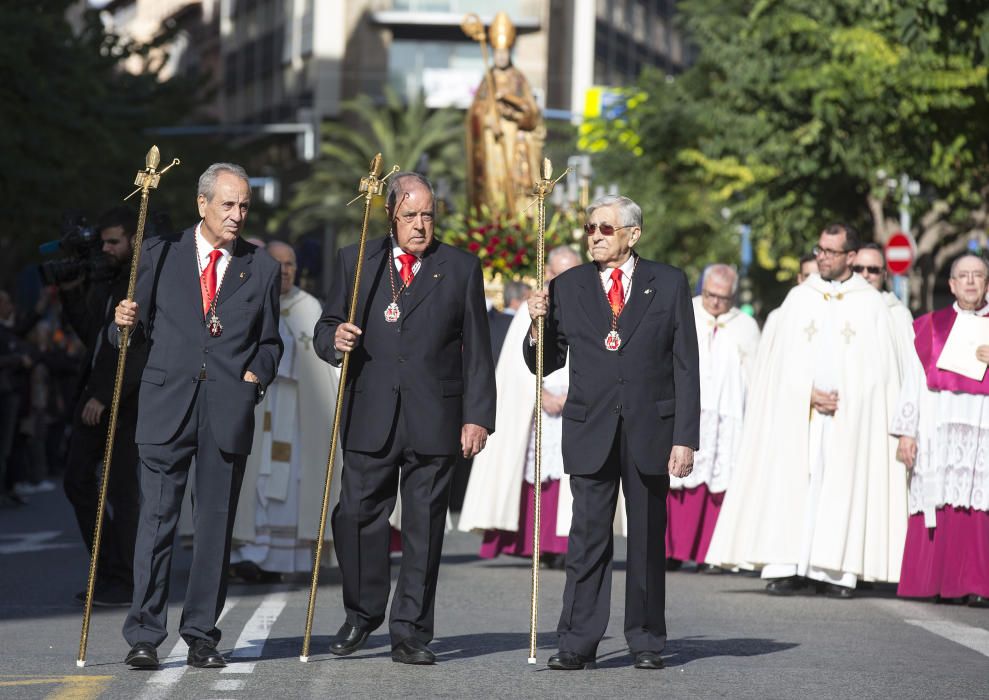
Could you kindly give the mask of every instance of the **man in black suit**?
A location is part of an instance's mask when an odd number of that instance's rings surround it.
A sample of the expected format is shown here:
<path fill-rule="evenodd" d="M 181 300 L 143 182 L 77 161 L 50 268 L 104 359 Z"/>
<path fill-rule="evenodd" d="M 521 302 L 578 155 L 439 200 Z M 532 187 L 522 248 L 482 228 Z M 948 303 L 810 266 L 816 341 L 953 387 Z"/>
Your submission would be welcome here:
<path fill-rule="evenodd" d="M 245 463 L 253 440 L 255 404 L 264 388 L 274 379 L 283 346 L 278 332 L 280 267 L 270 256 L 240 238 L 251 201 L 247 173 L 238 165 L 220 163 L 210 166 L 199 179 L 197 200 L 201 223 L 179 234 L 144 242 L 134 302 L 120 301 L 114 314 L 117 327 L 132 327 L 131 343 L 147 345 L 147 365 L 142 373 L 136 434 L 141 463 L 141 508 L 135 553 L 133 602 L 122 631 L 131 648 L 125 663 L 140 668 L 158 667 L 157 646 L 165 639 L 169 579 L 173 540 L 191 461 L 196 460 L 193 519 L 195 527 L 193 557 L 179 632 L 189 645 L 188 665 L 213 668 L 226 665 L 216 648 L 222 632 L 215 625 L 225 601 L 232 526 Z"/>
<path fill-rule="evenodd" d="M 660 654 L 665 644 L 665 552 L 666 504 L 670 473 L 681 478 L 690 473 L 698 440 L 700 412 L 698 354 L 690 291 L 684 274 L 678 269 L 639 257 L 632 251 L 641 234 L 641 208 L 625 196 L 601 196 L 588 207 L 585 229 L 593 262 L 571 269 L 553 280 L 548 291 L 534 291 L 527 303 L 533 322 L 523 348 L 527 365 L 536 372 L 536 318 L 545 317 L 545 373 L 561 368 L 569 351 L 570 389 L 563 410 L 563 459 L 573 495 L 573 523 L 570 533 L 562 611 L 558 627 L 559 651 L 549 659 L 550 669 L 571 670 L 592 667 L 609 620 L 613 545 L 612 529 L 620 482 L 625 496 L 628 523 L 625 634 L 636 668 L 655 669 L 664 667 Z"/>
<path fill-rule="evenodd" d="M 489 329 L 490 327 L 492 353 L 495 364 L 497 365 L 509 327 L 517 310 L 528 297 L 531 287 L 520 281 L 510 280 L 504 283 L 503 298 L 503 311 L 499 311 L 493 307 L 488 311 Z"/>
<path fill-rule="evenodd" d="M 329 650 L 343 656 L 362 648 L 371 632 L 383 623 L 390 588 L 389 521 L 399 487 L 402 495 L 402 562 L 389 619 L 393 661 L 414 664 L 433 664 L 436 658 L 426 645 L 432 640 L 435 596 L 453 465 L 458 452 L 468 459 L 480 452 L 495 423 L 495 385 L 480 263 L 476 257 L 434 240 L 434 198 L 429 181 L 415 173 L 399 173 L 392 178 L 386 200 L 392 235 L 367 242 L 355 324 L 346 323 L 358 250 L 356 244 L 340 251 L 332 289 L 324 314 L 314 329 L 314 347 L 321 358 L 337 365 L 345 352 L 351 352 L 342 426 L 343 461 L 340 501 L 332 516 L 335 549 L 341 570 L 346 620 Z"/>
<path fill-rule="evenodd" d="M 64 313 L 87 349 L 73 418 L 72 431 L 63 480 L 64 490 L 74 509 L 84 543 L 92 551 L 103 461 L 119 352 L 106 339 L 107 328 L 112 326 L 115 307 L 126 296 L 133 250 L 132 241 L 137 225 L 137 213 L 122 205 L 106 212 L 100 218 L 97 228 L 109 272 L 108 279 L 87 280 L 79 279 L 58 285 Z M 133 596 L 133 558 L 139 511 L 138 471 L 139 458 L 134 438 L 137 415 L 137 393 L 144 365 L 142 357 L 145 347 L 136 345 L 129 354 L 122 383 L 107 501 L 93 601 L 95 606 L 128 606 Z M 76 594 L 76 600 L 85 601 L 85 590 Z"/>

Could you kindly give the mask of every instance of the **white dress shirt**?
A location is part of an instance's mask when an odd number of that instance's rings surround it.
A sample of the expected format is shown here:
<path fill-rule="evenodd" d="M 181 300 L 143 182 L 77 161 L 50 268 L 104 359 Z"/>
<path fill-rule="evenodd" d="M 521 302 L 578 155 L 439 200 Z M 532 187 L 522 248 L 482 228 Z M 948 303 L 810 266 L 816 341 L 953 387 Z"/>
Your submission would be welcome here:
<path fill-rule="evenodd" d="M 397 243 L 397 242 L 393 235 L 391 239 L 393 246 L 393 261 L 397 271 L 401 274 L 402 264 L 398 257 L 406 253 Z M 413 276 L 417 275 L 421 265 L 421 258 L 416 255 L 416 262 L 413 263 L 412 270 Z"/>
<path fill-rule="evenodd" d="M 198 267 L 200 279 L 210 260 L 210 254 L 214 247 L 208 243 L 201 232 L 202 222 L 196 225 L 195 234 L 195 241 L 198 259 Z M 221 256 L 216 263 L 217 269 L 217 282 L 216 293 L 218 294 L 221 287 L 224 275 L 229 263 L 232 253 L 233 241 L 220 245 L 217 249 L 221 251 Z"/>
<path fill-rule="evenodd" d="M 622 274 L 622 281 L 624 296 L 624 303 L 628 301 L 631 289 L 632 281 L 632 276 L 635 266 L 637 256 L 633 253 L 620 267 Z M 606 267 L 599 272 L 603 288 L 606 294 L 609 292 L 613 283 L 612 274 L 612 268 Z"/>

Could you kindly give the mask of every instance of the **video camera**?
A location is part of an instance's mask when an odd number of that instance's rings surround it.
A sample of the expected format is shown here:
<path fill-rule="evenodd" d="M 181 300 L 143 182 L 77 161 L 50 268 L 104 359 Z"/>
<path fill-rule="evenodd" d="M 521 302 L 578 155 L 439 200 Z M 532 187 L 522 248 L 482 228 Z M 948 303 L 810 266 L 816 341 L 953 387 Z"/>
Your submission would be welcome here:
<path fill-rule="evenodd" d="M 40 253 L 48 255 L 61 251 L 66 253 L 65 257 L 40 263 L 38 269 L 44 285 L 59 285 L 81 278 L 88 282 L 106 281 L 114 278 L 119 271 L 102 251 L 102 240 L 95 227 L 90 225 L 85 216 L 79 213 L 69 213 L 64 215 L 59 239 L 42 244 L 39 248 Z"/>

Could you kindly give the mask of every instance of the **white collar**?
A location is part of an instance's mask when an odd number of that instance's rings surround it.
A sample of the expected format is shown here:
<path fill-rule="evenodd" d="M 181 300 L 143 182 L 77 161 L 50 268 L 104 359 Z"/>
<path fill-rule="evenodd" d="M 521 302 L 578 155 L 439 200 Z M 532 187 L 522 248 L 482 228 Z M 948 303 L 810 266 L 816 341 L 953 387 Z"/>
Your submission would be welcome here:
<path fill-rule="evenodd" d="M 197 252 L 200 258 L 204 260 L 208 259 L 210 251 L 214 250 L 214 247 L 206 240 L 201 231 L 202 221 L 200 221 L 195 228 L 195 240 Z M 232 255 L 233 241 L 223 243 L 223 244 L 215 249 L 220 250 L 224 258 L 228 258 Z"/>
<path fill-rule="evenodd" d="M 629 257 L 619 268 L 622 272 L 624 277 L 630 278 L 635 267 L 637 257 L 634 252 Z M 612 268 L 604 267 L 603 269 L 599 269 L 602 278 L 610 277 Z"/>
<path fill-rule="evenodd" d="M 973 311 L 971 310 L 965 310 L 960 308 L 957 301 L 954 301 L 952 307 L 957 314 L 973 315 L 982 317 L 989 315 L 989 304 L 985 304 L 982 308 Z"/>
<path fill-rule="evenodd" d="M 414 254 L 409 253 L 403 249 L 399 246 L 396 239 L 394 235 L 390 235 L 390 239 L 392 244 L 392 252 L 393 258 L 397 259 L 399 255 L 406 254 L 410 254 L 414 256 L 418 262 L 422 258 Z"/>

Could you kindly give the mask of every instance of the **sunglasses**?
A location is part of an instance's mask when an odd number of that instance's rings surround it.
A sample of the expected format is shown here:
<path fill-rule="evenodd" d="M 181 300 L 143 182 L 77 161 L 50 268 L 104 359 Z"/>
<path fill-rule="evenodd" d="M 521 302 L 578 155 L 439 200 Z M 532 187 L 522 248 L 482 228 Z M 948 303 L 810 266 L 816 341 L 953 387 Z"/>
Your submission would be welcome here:
<path fill-rule="evenodd" d="M 609 224 L 605 223 L 598 224 L 594 223 L 585 223 L 583 227 L 586 234 L 589 235 L 593 235 L 598 228 L 603 236 L 612 236 L 618 230 L 634 227 L 630 225 L 615 227 Z"/>
<path fill-rule="evenodd" d="M 867 271 L 869 274 L 876 275 L 880 274 L 882 272 L 883 268 L 879 266 L 875 266 L 855 265 L 850 266 L 854 272 L 860 274 Z"/>

